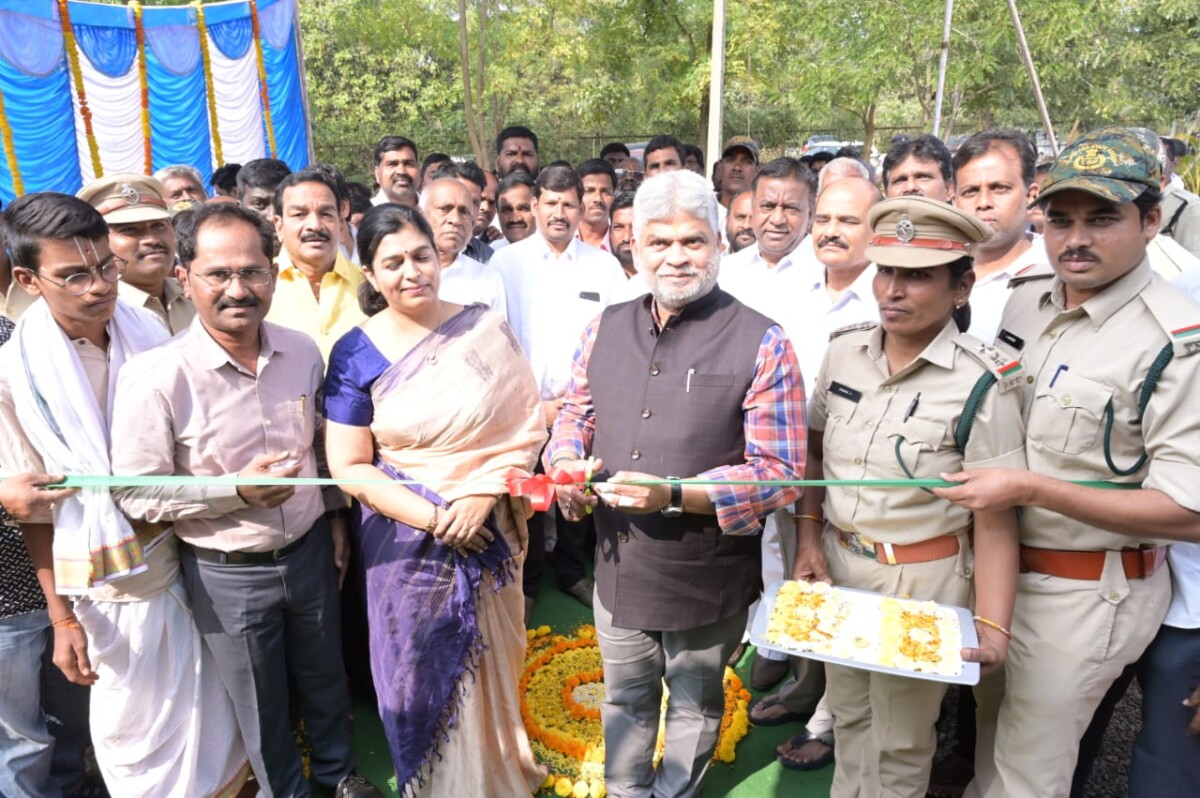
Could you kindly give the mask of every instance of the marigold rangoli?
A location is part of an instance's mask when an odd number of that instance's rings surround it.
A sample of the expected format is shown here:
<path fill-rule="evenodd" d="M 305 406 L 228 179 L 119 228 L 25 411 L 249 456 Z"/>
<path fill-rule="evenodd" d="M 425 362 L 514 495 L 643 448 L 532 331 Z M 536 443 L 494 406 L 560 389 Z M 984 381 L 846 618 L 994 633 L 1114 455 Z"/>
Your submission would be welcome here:
<path fill-rule="evenodd" d="M 554 634 L 548 626 L 529 630 L 526 662 L 520 685 L 522 715 L 535 756 L 551 770 L 542 788 L 564 798 L 602 798 L 606 794 L 603 777 L 604 747 L 600 716 L 604 693 L 602 661 L 593 626 L 585 625 L 578 628 L 573 636 Z M 732 669 L 725 669 L 725 710 L 714 761 L 734 762 L 736 746 L 749 730 L 748 706 L 750 695 Z M 662 738 L 660 730 L 659 755 L 662 749 Z M 664 710 L 667 699 L 664 689 Z"/>

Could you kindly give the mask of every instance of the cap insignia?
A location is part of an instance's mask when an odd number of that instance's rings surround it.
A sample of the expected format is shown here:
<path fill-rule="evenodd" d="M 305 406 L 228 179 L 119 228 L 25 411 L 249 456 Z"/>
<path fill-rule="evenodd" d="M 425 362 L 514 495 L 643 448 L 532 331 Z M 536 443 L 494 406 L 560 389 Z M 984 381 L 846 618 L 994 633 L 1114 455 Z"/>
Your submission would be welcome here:
<path fill-rule="evenodd" d="M 898 241 L 906 244 L 912 241 L 916 235 L 916 230 L 915 226 L 906 213 L 901 215 L 896 226 L 895 235 Z"/>
<path fill-rule="evenodd" d="M 131 205 L 139 204 L 140 198 L 140 194 L 133 186 L 128 183 L 122 183 L 119 187 L 118 192 L 122 200 Z"/>

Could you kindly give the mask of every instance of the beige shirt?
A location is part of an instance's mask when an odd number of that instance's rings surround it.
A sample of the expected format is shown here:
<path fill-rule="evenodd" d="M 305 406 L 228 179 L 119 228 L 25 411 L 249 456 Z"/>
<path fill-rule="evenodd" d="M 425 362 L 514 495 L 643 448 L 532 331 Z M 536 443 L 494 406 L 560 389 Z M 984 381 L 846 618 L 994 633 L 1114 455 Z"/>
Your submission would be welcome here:
<path fill-rule="evenodd" d="M 809 428 L 823 433 L 825 479 L 907 479 L 897 454 L 916 479 L 937 479 L 941 473 L 990 467 L 1025 468 L 1023 427 L 1017 377 L 1004 377 L 984 395 L 964 452 L 957 450 L 953 433 L 972 389 L 983 374 L 1000 366 L 997 353 L 971 336 L 958 333 L 952 320 L 914 361 L 892 376 L 884 353 L 882 327 L 869 323 L 832 337 L 809 407 Z M 833 525 L 883 543 L 912 544 L 959 531 L 971 524 L 971 512 L 916 488 L 830 487 L 826 494 L 825 515 Z"/>
<path fill-rule="evenodd" d="M 1022 384 L 1028 434 L 1027 455 L 1030 470 L 1066 480 L 1095 480 L 1136 483 L 1164 492 L 1183 507 L 1200 512 L 1200 406 L 1195 393 L 1200 381 L 1200 356 L 1175 356 L 1163 372 L 1140 427 L 1135 422 L 1139 393 L 1152 363 L 1170 338 L 1152 312 L 1144 294 L 1156 285 L 1171 291 L 1168 301 L 1184 310 L 1180 330 L 1200 322 L 1200 308 L 1164 282 L 1144 259 L 1136 268 L 1075 309 L 1066 311 L 1064 287 L 1058 277 L 1032 279 L 1017 285 L 1006 308 L 997 344 L 1021 356 L 1026 377 Z M 1109 532 L 1040 508 L 1023 508 L 1021 518 L 1022 543 L 1038 547 L 1079 550 L 1121 549 L 1155 542 L 1151 533 L 1139 539 Z M 1129 468 L 1146 452 L 1148 463 L 1129 477 L 1116 477 L 1106 463 L 1104 452 L 1106 406 L 1111 399 L 1115 410 L 1111 439 L 1112 460 L 1120 468 Z"/>
<path fill-rule="evenodd" d="M 151 311 L 162 321 L 172 335 L 178 334 L 190 324 L 196 313 L 193 303 L 185 296 L 182 288 L 176 278 L 168 277 L 164 284 L 163 297 L 156 297 L 124 281 L 119 283 L 119 296 L 129 304 Z"/>
<path fill-rule="evenodd" d="M 4 296 L 0 298 L 0 315 L 4 315 L 12 321 L 16 322 L 25 310 L 36 301 L 35 297 L 27 293 L 17 282 L 15 278 L 13 278 L 7 291 Z"/>
<path fill-rule="evenodd" d="M 98 601 L 131 601 L 156 595 L 172 585 L 178 576 L 177 543 L 168 533 L 145 551 L 147 568 L 142 572 L 87 591 L 88 598 Z M 0 471 L 7 473 L 43 473 L 45 469 L 42 458 L 25 434 L 17 418 L 12 388 L 12 375 L 0 372 Z M 109 354 L 85 339 L 79 339 L 72 342 L 102 416 L 107 414 Z M 133 525 L 144 545 L 152 542 L 133 520 Z M 40 522 L 51 523 L 48 515 Z"/>
<path fill-rule="evenodd" d="M 123 367 L 116 394 L 113 424 L 113 473 L 144 475 L 233 475 L 244 469 L 257 454 L 288 451 L 302 464 L 301 477 L 317 476 L 317 459 L 312 445 L 316 431 L 317 401 L 323 378 L 323 361 L 314 343 L 304 334 L 264 322 L 256 375 L 242 368 L 215 342 L 197 319 L 185 332 L 160 347 L 133 358 Z M 233 486 L 209 486 L 201 498 L 192 490 L 166 487 L 114 489 L 114 497 L 127 516 L 154 521 L 174 521 L 178 539 L 199 547 L 224 551 L 274 551 L 304 536 L 325 511 L 318 487 L 297 487 L 294 495 L 274 510 L 246 506 Z"/>

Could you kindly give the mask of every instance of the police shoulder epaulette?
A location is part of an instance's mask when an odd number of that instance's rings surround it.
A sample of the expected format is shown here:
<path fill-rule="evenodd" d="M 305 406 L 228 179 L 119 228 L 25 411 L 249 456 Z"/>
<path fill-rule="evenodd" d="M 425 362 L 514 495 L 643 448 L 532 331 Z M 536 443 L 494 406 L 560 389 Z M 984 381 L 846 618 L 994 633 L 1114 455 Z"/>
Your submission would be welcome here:
<path fill-rule="evenodd" d="M 963 333 L 954 338 L 954 343 L 970 357 L 995 377 L 1000 393 L 1006 392 L 1017 386 L 1024 375 L 1021 359 L 1015 359 L 969 334 Z"/>
<path fill-rule="evenodd" d="M 830 340 L 851 332 L 870 330 L 878 326 L 878 322 L 870 321 L 865 321 L 849 325 L 833 330 L 830 334 Z"/>
<path fill-rule="evenodd" d="M 1171 285 L 1156 274 L 1139 296 L 1166 335 L 1173 348 L 1175 357 L 1183 357 L 1200 353 L 1200 307 L 1188 296 Z"/>
<path fill-rule="evenodd" d="M 1052 278 L 1055 274 L 1053 268 L 1047 263 L 1038 263 L 1024 268 L 1013 275 L 1008 284 L 1009 288 L 1013 288 L 1020 284 L 1037 280 Z"/>

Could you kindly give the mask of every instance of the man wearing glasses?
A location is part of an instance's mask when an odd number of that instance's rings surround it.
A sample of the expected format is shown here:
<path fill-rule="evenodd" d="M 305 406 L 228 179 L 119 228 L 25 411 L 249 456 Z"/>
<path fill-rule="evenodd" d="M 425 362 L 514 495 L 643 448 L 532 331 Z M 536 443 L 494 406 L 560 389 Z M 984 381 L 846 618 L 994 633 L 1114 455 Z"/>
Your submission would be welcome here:
<path fill-rule="evenodd" d="M 312 777 L 341 798 L 380 795 L 376 789 L 355 773 L 350 734 L 350 700 L 340 645 L 339 583 L 348 561 L 344 522 L 330 530 L 346 501 L 335 487 L 323 493 L 315 486 L 260 486 L 213 485 L 200 503 L 182 486 L 115 489 L 114 498 L 129 517 L 175 524 L 183 573 L 196 623 L 231 696 L 261 794 L 268 796 L 308 796 L 309 790 L 289 720 L 289 683 L 294 684 L 300 713 L 313 744 Z M 177 231 L 182 283 L 197 309 L 197 318 L 184 334 L 130 362 L 118 385 L 113 412 L 113 467 L 121 474 L 154 475 L 317 477 L 318 396 L 323 382 L 323 362 L 316 343 L 305 333 L 264 321 L 272 305 L 278 268 L 271 263 L 272 233 L 258 215 L 234 204 L 206 205 L 181 219 Z"/>
<path fill-rule="evenodd" d="M 90 686 L 91 733 L 101 774 L 110 786 L 141 796 L 212 795 L 247 778 L 246 756 L 228 697 L 191 617 L 180 573 L 176 541 L 168 525 L 127 520 L 102 486 L 53 497 L 53 509 L 21 519 L 21 530 L 46 603 L 54 640 L 54 663 L 71 682 Z M 166 341 L 167 331 L 153 314 L 119 301 L 116 288 L 126 264 L 109 250 L 107 225 L 99 213 L 83 200 L 62 194 L 41 193 L 22 196 L 4 212 L 5 234 L 16 281 L 35 300 L 0 353 L 0 473 L 112 474 L 109 448 L 112 402 L 117 380 L 127 360 Z M 30 693 L 38 691 L 37 679 L 24 674 Z M 209 498 L 193 489 L 190 500 L 202 504 Z"/>

